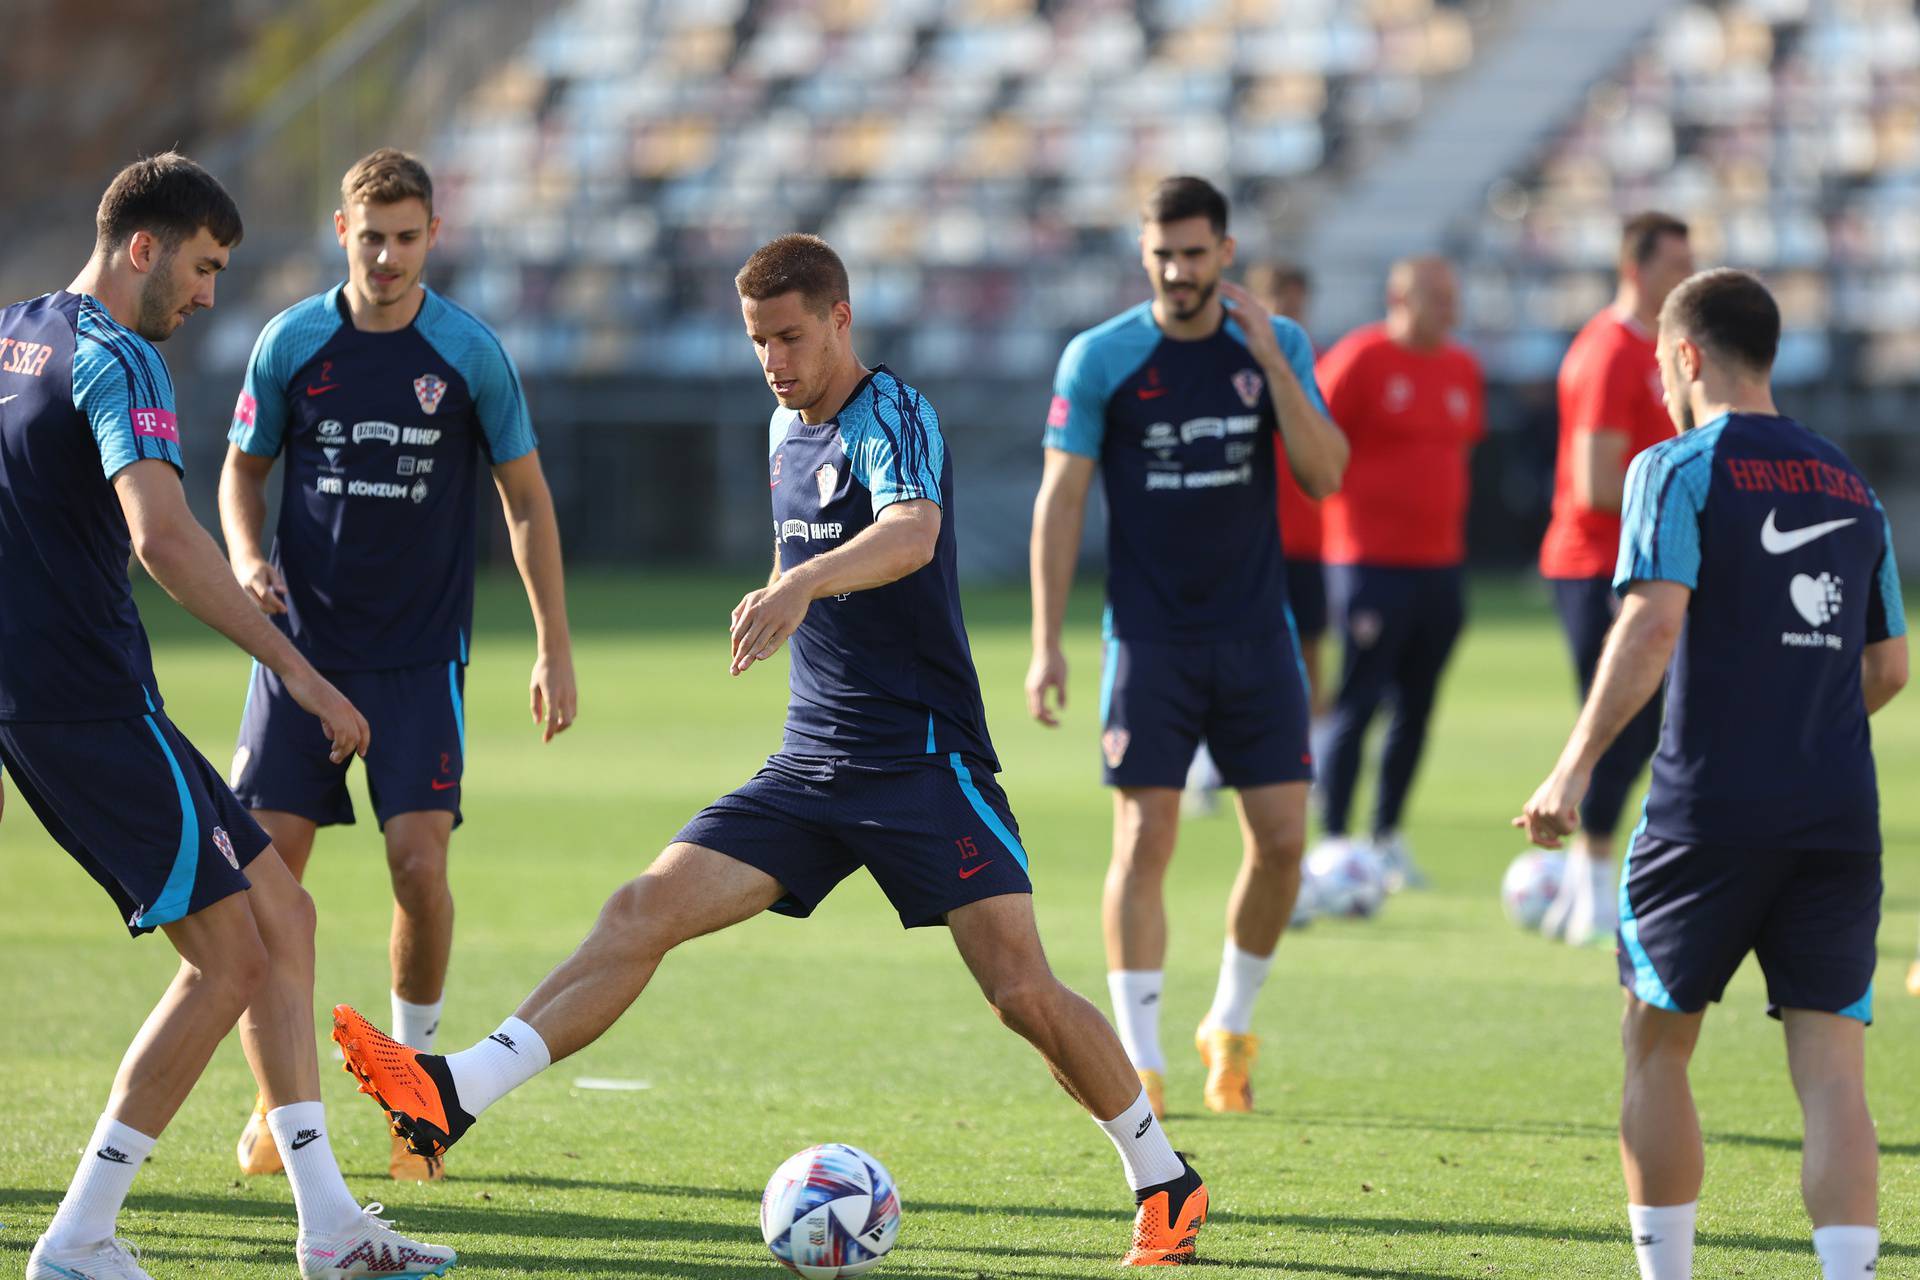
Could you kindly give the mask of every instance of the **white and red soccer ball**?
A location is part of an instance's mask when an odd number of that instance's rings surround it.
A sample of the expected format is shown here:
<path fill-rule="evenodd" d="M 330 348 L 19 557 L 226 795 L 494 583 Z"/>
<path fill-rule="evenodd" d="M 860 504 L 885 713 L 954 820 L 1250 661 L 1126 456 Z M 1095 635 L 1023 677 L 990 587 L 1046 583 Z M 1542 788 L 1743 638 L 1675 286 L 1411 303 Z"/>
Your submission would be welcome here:
<path fill-rule="evenodd" d="M 763 1237 L 776 1259 L 808 1280 L 830 1280 L 861 1275 L 876 1266 L 896 1242 L 900 1223 L 900 1203 L 891 1177 L 877 1159 L 852 1145 L 831 1143 L 808 1148 L 787 1159 L 773 1174 L 762 1197 L 761 1214 Z"/>

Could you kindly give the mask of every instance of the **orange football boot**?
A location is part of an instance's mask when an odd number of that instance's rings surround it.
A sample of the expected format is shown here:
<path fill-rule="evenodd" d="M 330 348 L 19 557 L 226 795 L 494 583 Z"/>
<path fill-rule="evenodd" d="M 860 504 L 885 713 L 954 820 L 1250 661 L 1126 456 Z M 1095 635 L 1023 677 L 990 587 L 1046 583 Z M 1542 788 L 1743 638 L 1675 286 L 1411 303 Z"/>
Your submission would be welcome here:
<path fill-rule="evenodd" d="M 236 1146 L 236 1154 L 241 1173 L 248 1176 L 267 1175 L 284 1172 L 283 1163 L 266 1118 L 266 1106 L 264 1096 L 256 1094 L 255 1106 Z"/>
<path fill-rule="evenodd" d="M 1215 1112 L 1249 1112 L 1253 1110 L 1253 1093 L 1250 1076 L 1252 1067 L 1257 1058 L 1259 1045 L 1257 1037 L 1203 1026 L 1196 1034 L 1195 1045 L 1208 1071 L 1202 1098 L 1208 1109 Z"/>
<path fill-rule="evenodd" d="M 342 1048 L 346 1071 L 357 1079 L 360 1091 L 373 1097 L 389 1115 L 391 1129 L 418 1156 L 438 1158 L 471 1127 L 474 1118 L 460 1108 L 457 1094 L 443 1057 L 416 1051 L 386 1035 L 351 1007 L 343 1004 L 335 1006 L 333 1039 Z"/>
<path fill-rule="evenodd" d="M 1209 1199 L 1207 1189 L 1199 1175 L 1182 1155 L 1182 1177 L 1137 1194 L 1138 1205 L 1131 1247 L 1122 1262 L 1122 1266 L 1169 1266 L 1186 1264 L 1195 1260 L 1198 1233 L 1207 1216 Z"/>

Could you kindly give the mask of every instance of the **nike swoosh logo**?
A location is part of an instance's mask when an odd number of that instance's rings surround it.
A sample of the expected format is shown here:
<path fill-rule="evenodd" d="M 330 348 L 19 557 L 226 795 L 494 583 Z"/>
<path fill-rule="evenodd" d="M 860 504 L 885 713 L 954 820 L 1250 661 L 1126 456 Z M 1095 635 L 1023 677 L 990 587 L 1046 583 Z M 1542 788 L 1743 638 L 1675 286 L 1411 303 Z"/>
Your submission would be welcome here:
<path fill-rule="evenodd" d="M 289 1142 L 290 1149 L 297 1151 L 317 1140 L 321 1135 L 317 1133 L 302 1133 Z"/>
<path fill-rule="evenodd" d="M 988 861 L 968 869 L 962 869 L 958 872 L 959 878 L 963 880 L 970 879 L 971 877 L 992 864 L 993 860 Z"/>
<path fill-rule="evenodd" d="M 1770 510 L 1760 532 L 1761 545 L 1766 552 L 1775 555 L 1788 553 L 1840 529 L 1857 523 L 1857 516 L 1829 521 L 1795 530 L 1781 532 L 1776 525 L 1777 510 Z"/>
<path fill-rule="evenodd" d="M 306 393 L 310 398 L 315 397 L 333 389 L 337 389 L 338 384 L 328 384 L 319 386 L 309 385 L 306 389 Z"/>
<path fill-rule="evenodd" d="M 17 398 L 19 393 L 15 393 L 0 398 L 0 405 L 3 405 L 12 401 Z"/>
<path fill-rule="evenodd" d="M 433 779 L 430 784 L 433 790 L 440 791 L 451 789 L 459 785 L 459 780 L 444 781 L 439 779 Z"/>
<path fill-rule="evenodd" d="M 1168 388 L 1140 388 L 1137 393 L 1140 399 L 1145 400 L 1157 398 L 1167 393 Z"/>

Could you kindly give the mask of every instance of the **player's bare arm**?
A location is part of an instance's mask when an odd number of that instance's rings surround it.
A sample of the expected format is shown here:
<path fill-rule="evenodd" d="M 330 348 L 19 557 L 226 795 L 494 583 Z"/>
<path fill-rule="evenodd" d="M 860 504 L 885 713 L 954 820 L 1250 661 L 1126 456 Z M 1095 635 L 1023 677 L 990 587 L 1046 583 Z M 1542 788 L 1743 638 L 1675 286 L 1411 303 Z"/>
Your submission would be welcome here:
<path fill-rule="evenodd" d="M 1609 633 L 1591 692 L 1556 766 L 1511 824 L 1526 830 L 1531 841 L 1545 848 L 1559 848 L 1561 839 L 1579 829 L 1578 808 L 1587 790 L 1594 764 L 1632 718 L 1658 690 L 1683 627 L 1693 591 L 1681 583 L 1648 580 L 1634 582 L 1624 594 L 1620 615 Z"/>
<path fill-rule="evenodd" d="M 530 679 L 530 710 L 535 724 L 541 726 L 543 743 L 572 725 L 577 716 L 578 696 L 565 603 L 563 558 L 551 494 L 535 450 L 492 469 L 507 522 L 514 559 L 528 596 L 536 630 L 536 658 Z"/>
<path fill-rule="evenodd" d="M 814 557 L 777 576 L 770 585 L 747 595 L 732 613 L 730 674 L 739 675 L 756 661 L 771 658 L 801 624 L 813 600 L 882 587 L 918 571 L 933 559 L 942 521 L 939 505 L 927 498 L 892 503 L 881 511 L 873 524 L 834 552 Z"/>
<path fill-rule="evenodd" d="M 1862 653 L 1862 687 L 1866 709 L 1869 715 L 1875 714 L 1905 688 L 1909 677 L 1909 655 L 1906 637 L 1902 635 L 1867 644 Z"/>
<path fill-rule="evenodd" d="M 337 763 L 354 754 L 365 755 L 370 736 L 366 720 L 346 697 L 325 680 L 237 586 L 224 558 L 206 530 L 193 517 L 173 465 L 158 459 L 143 459 L 124 468 L 112 478 L 127 524 L 135 554 L 152 578 L 196 618 L 222 634 L 280 676 L 299 705 L 317 717 L 332 744 L 331 758 Z"/>
<path fill-rule="evenodd" d="M 234 577 L 258 607 L 269 615 L 287 613 L 287 586 L 282 573 L 271 563 L 261 538 L 267 510 L 265 486 L 276 459 L 251 454 L 230 443 L 219 481 L 218 501 L 221 524 Z"/>
<path fill-rule="evenodd" d="M 1042 481 L 1035 502 L 1030 548 L 1033 654 L 1025 684 L 1029 713 L 1039 722 L 1053 728 L 1067 702 L 1068 665 L 1060 641 L 1082 532 L 1086 499 L 1095 471 L 1094 459 L 1062 450 L 1046 449 Z M 1051 708 L 1048 704 L 1049 690 L 1053 696 Z"/>
<path fill-rule="evenodd" d="M 1571 482 L 1576 500 L 1585 509 L 1597 512 L 1618 513 L 1622 508 L 1629 436 L 1626 431 L 1608 427 L 1593 427 L 1576 434 L 1570 443 Z"/>
<path fill-rule="evenodd" d="M 1271 313 L 1243 287 L 1223 280 L 1219 286 L 1220 295 L 1239 323 L 1249 350 L 1266 376 L 1291 469 L 1302 490 L 1311 498 L 1322 499 L 1338 490 L 1350 450 L 1344 432 L 1317 409 L 1303 389 L 1274 332 Z"/>

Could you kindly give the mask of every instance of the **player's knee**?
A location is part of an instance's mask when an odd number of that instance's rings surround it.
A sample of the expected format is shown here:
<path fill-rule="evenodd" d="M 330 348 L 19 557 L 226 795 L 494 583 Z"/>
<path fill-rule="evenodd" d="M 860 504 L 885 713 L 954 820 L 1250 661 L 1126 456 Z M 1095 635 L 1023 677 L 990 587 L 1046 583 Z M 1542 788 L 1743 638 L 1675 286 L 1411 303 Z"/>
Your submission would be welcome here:
<path fill-rule="evenodd" d="M 1177 812 L 1171 818 L 1157 812 L 1129 809 L 1125 814 L 1115 843 L 1111 870 L 1114 875 L 1128 879 L 1148 879 L 1156 881 L 1163 875 L 1172 857 L 1177 831 Z"/>
<path fill-rule="evenodd" d="M 998 982 L 987 994 L 988 1001 L 1001 1022 L 1016 1033 L 1030 1039 L 1051 1024 L 1055 1009 L 1065 989 L 1049 973 L 1018 976 Z"/>
<path fill-rule="evenodd" d="M 235 1019 L 252 1003 L 266 982 L 272 966 L 271 957 L 266 942 L 257 931 L 250 929 L 242 933 L 236 933 L 207 964 L 195 969 L 195 986 L 206 992 L 219 1003 L 224 1013 Z"/>
<path fill-rule="evenodd" d="M 612 894 L 603 906 L 596 929 L 605 941 L 656 959 L 680 941 L 672 932 L 667 915 L 661 908 L 659 887 L 651 876 L 643 874 L 623 885 Z"/>
<path fill-rule="evenodd" d="M 409 844 L 389 849 L 389 867 L 392 886 L 396 901 L 409 910 L 424 910 L 445 899 L 449 892 L 445 852 L 429 844 Z"/>
<path fill-rule="evenodd" d="M 1256 871 L 1298 874 L 1305 847 L 1304 831 L 1296 829 L 1276 829 L 1254 832 L 1248 841 L 1245 851 L 1245 859 Z"/>
<path fill-rule="evenodd" d="M 1662 1010 L 1637 999 L 1629 1001 L 1622 1022 L 1622 1046 L 1630 1070 L 1639 1065 L 1684 1067 L 1690 1059 L 1697 1036 L 1698 1019 Z"/>

